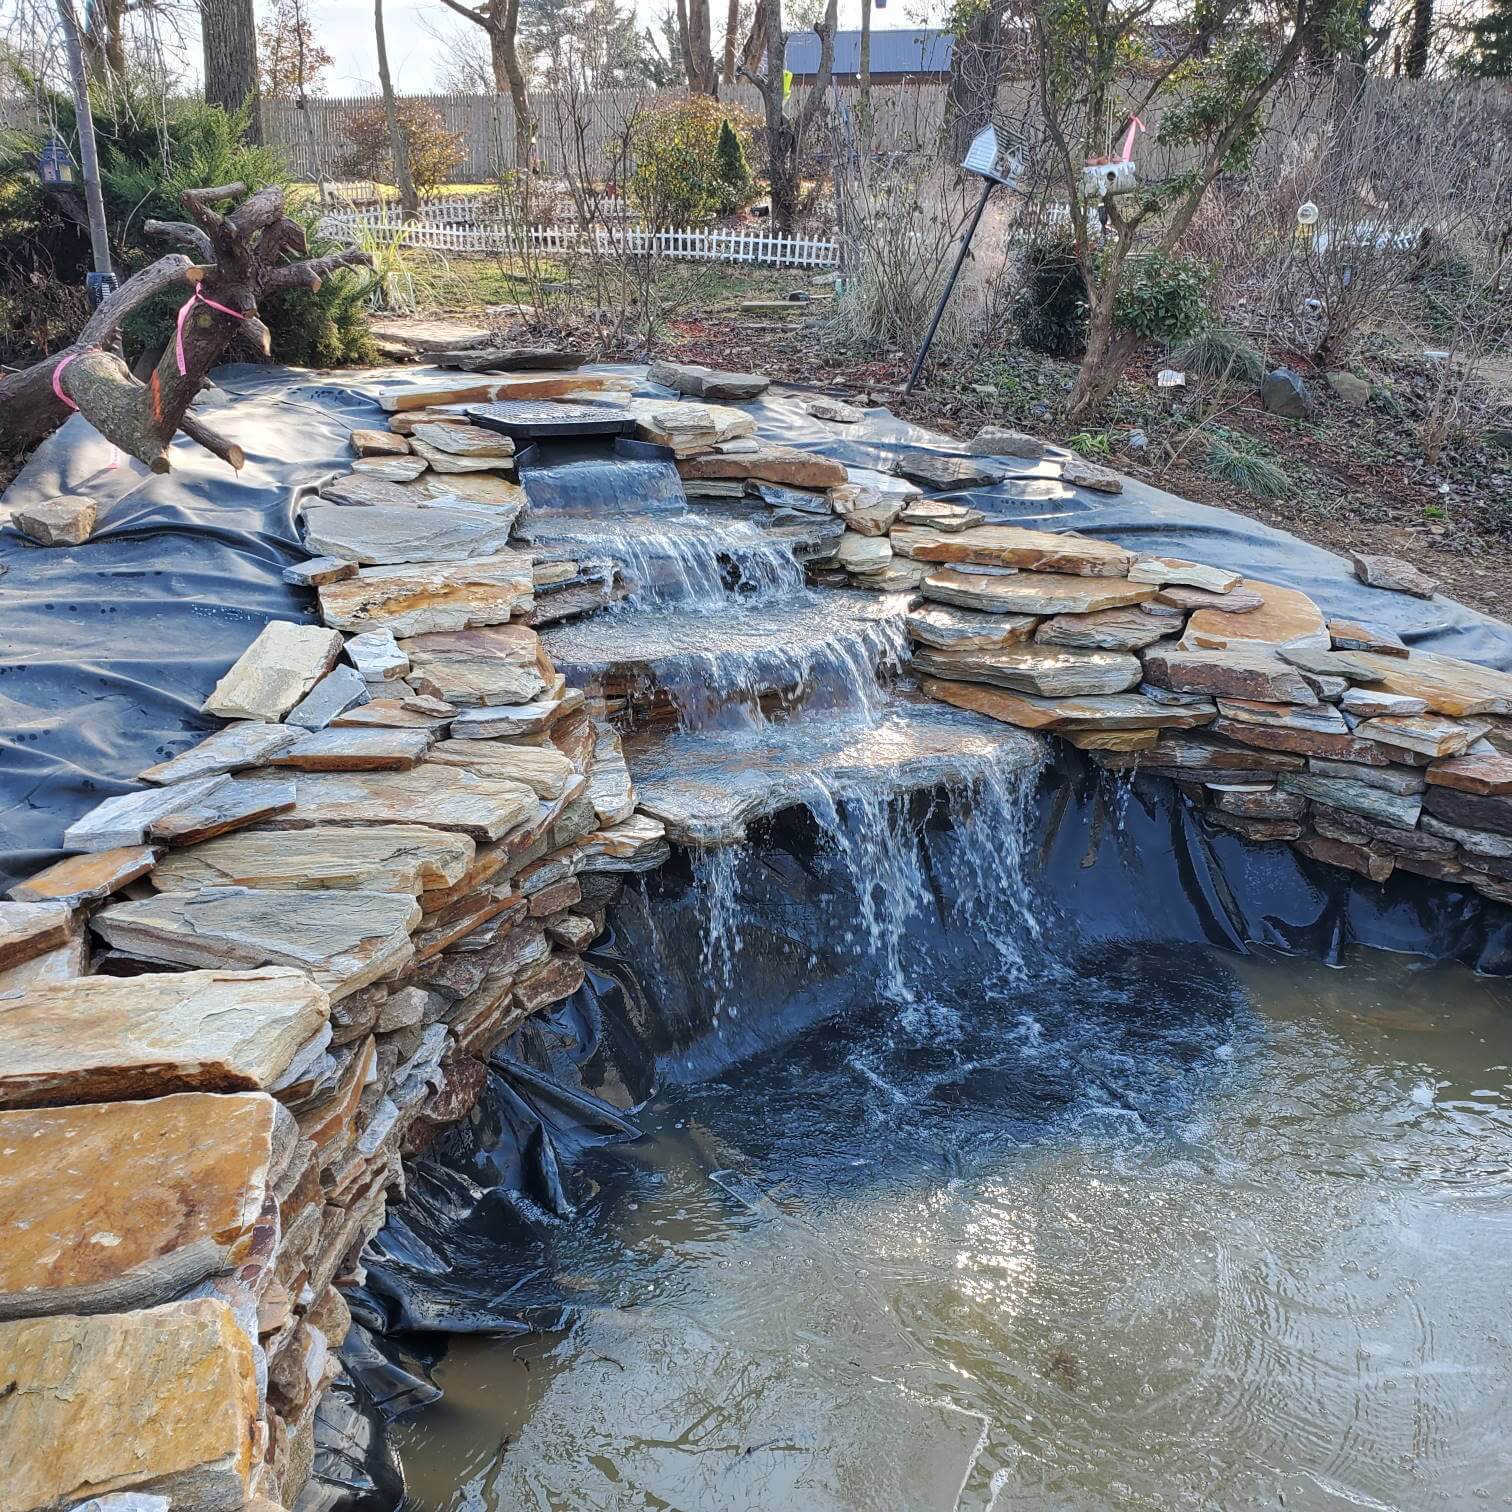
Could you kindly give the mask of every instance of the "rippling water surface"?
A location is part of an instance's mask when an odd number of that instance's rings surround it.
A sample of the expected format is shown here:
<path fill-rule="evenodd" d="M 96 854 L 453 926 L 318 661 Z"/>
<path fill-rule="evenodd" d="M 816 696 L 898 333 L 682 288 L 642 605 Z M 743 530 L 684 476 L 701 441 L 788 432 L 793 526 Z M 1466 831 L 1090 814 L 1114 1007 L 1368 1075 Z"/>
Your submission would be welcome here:
<path fill-rule="evenodd" d="M 870 1509 L 1467 1508 L 1512 1505 L 1508 1269 L 1512 1246 L 1512 988 L 1464 972 L 1370 954 L 1337 971 L 1287 960 L 1133 948 L 996 988 L 947 988 L 814 1027 L 702 1084 L 672 1087 L 644 1116 L 645 1139 L 593 1155 L 596 1194 L 561 1235 L 557 1281 L 594 1300 L 571 1331 L 526 1342 L 459 1340 L 437 1371 L 446 1399 L 396 1426 L 417 1509 Z"/>

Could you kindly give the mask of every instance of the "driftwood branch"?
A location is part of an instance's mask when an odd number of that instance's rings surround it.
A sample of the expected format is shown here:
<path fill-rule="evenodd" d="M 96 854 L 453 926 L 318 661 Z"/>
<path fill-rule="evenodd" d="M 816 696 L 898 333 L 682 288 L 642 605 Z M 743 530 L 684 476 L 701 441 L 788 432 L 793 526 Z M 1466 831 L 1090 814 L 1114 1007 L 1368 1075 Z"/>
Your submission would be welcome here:
<path fill-rule="evenodd" d="M 155 471 L 167 471 L 171 439 L 178 430 L 237 468 L 244 463 L 243 451 L 187 412 L 209 374 L 239 332 L 267 355 L 271 336 L 257 313 L 260 295 L 292 287 L 319 289 L 322 277 L 335 268 L 372 263 L 366 254 L 352 250 L 289 265 L 283 258 L 306 249 L 303 227 L 286 215 L 282 190 L 260 189 L 224 215 L 214 207 L 246 194 L 244 186 L 235 184 L 187 191 L 181 197 L 189 222 L 151 222 L 150 231 L 189 246 L 200 259 L 198 265 L 181 253 L 171 253 L 134 276 L 102 304 L 69 347 L 25 371 L 0 379 L 0 412 L 7 416 L 7 431 L 23 444 L 40 439 L 64 420 L 73 406 L 111 442 Z M 103 351 L 125 318 L 152 297 L 176 287 L 189 297 L 197 287 L 205 297 L 189 303 L 154 366 L 136 378 L 119 358 Z"/>
<path fill-rule="evenodd" d="M 229 463 L 235 470 L 240 471 L 245 463 L 245 453 L 240 446 L 227 440 L 190 412 L 181 418 L 179 429 L 190 439 Z"/>
<path fill-rule="evenodd" d="M 104 345 L 114 337 L 120 326 L 135 310 L 175 285 L 188 285 L 194 281 L 190 275 L 194 270 L 189 258 L 181 254 L 169 254 L 135 274 L 99 306 L 88 319 L 69 350 L 81 350 Z"/>
<path fill-rule="evenodd" d="M 324 276 L 339 268 L 371 264 L 369 255 L 350 248 L 343 251 L 274 270 L 264 285 L 267 291 L 293 287 L 304 287 L 318 289 Z"/>
<path fill-rule="evenodd" d="M 208 235 L 200 228 L 187 222 L 149 220 L 144 225 L 145 233 L 158 239 L 175 242 L 190 248 L 194 253 L 198 262 L 208 264 L 215 262 L 215 250 Z"/>

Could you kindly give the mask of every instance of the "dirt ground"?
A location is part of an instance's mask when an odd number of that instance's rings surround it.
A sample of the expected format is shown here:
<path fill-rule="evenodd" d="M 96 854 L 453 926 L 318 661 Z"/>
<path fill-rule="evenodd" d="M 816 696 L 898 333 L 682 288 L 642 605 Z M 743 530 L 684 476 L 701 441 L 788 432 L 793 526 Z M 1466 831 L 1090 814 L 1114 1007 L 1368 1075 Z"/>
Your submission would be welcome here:
<path fill-rule="evenodd" d="M 1267 414 L 1252 393 L 1224 405 L 1221 425 L 1258 443 L 1286 467 L 1295 489 L 1283 499 L 1264 499 L 1208 473 L 1203 446 L 1191 443 L 1189 426 L 1163 423 L 1152 371 L 1136 369 L 1111 408 L 1107 429 L 1090 438 L 1108 446 L 1091 457 L 1187 499 L 1232 510 L 1339 553 L 1353 549 L 1400 556 L 1436 580 L 1445 594 L 1499 618 L 1506 618 L 1512 578 L 1512 458 L 1451 458 L 1430 469 L 1410 445 L 1405 423 L 1388 415 L 1352 411 L 1330 400 L 1320 380 L 1312 388 L 1324 396 L 1313 422 L 1293 422 Z M 1060 444 L 1088 443 L 1087 431 L 1074 434 L 1057 415 L 1056 399 L 1069 387 L 1073 366 L 1039 358 L 980 366 L 938 364 L 909 399 L 898 394 L 913 354 L 856 366 L 826 358 L 811 326 L 799 319 L 757 320 L 722 314 L 674 323 L 671 354 L 681 360 L 762 371 L 781 381 L 863 401 L 869 398 L 920 424 L 963 439 L 986 423 L 1011 424 Z M 1487 505 L 1506 510 L 1506 533 L 1487 526 Z M 1127 447 L 1128 432 L 1137 427 L 1150 438 L 1143 452 Z"/>

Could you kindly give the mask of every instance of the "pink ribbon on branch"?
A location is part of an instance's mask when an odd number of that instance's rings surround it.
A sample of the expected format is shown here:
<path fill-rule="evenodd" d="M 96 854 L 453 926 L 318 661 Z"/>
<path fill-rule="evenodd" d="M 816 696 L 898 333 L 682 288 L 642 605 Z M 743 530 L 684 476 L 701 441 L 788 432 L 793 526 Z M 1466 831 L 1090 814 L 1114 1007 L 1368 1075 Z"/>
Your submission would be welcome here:
<path fill-rule="evenodd" d="M 1140 118 L 1132 116 L 1120 150 L 1120 161 L 1130 161 L 1136 130 L 1143 131 L 1147 129 Z"/>
<path fill-rule="evenodd" d="M 51 384 L 56 397 L 71 410 L 78 413 L 79 407 L 63 389 L 61 385 L 61 379 L 66 368 L 83 352 L 74 352 L 68 354 L 61 359 L 53 370 Z M 110 447 L 110 456 L 106 470 L 116 470 L 120 463 L 120 450 L 113 442 Z"/>
<path fill-rule="evenodd" d="M 232 316 L 239 321 L 247 319 L 245 312 L 236 310 L 207 296 L 196 286 L 189 299 L 182 306 L 177 316 L 175 349 L 178 372 L 182 376 L 186 374 L 186 361 L 184 345 L 184 326 L 196 302 Z"/>

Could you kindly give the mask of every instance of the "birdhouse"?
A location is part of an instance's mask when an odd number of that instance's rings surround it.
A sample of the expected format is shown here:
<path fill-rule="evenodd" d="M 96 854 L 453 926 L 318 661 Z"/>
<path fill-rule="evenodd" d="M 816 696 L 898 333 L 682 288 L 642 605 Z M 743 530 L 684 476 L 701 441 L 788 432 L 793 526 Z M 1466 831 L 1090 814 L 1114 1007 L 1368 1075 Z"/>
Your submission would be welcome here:
<path fill-rule="evenodd" d="M 55 133 L 50 138 L 39 154 L 37 160 L 37 171 L 40 181 L 45 185 L 72 185 L 75 181 L 75 165 L 65 145 Z"/>
<path fill-rule="evenodd" d="M 1116 194 L 1131 192 L 1138 187 L 1137 171 L 1132 155 L 1136 132 L 1145 129 L 1142 121 L 1136 116 L 1131 118 L 1118 154 L 1089 159 L 1081 170 L 1080 190 L 1083 200 L 1100 201 Z"/>
<path fill-rule="evenodd" d="M 1129 192 L 1137 188 L 1137 172 L 1133 160 L 1124 159 L 1089 162 L 1082 167 L 1080 185 L 1082 198 L 1089 201 L 1099 201 L 1111 195 Z"/>

